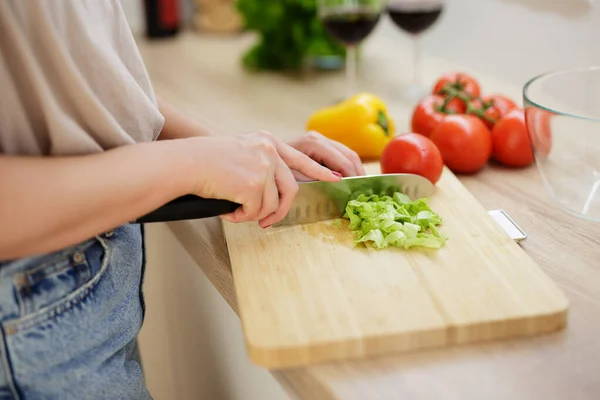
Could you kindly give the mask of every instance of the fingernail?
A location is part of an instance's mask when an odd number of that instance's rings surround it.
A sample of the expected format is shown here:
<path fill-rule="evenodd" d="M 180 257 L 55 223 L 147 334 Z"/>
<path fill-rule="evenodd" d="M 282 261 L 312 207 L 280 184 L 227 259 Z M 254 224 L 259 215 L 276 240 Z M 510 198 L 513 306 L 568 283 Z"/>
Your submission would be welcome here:
<path fill-rule="evenodd" d="M 272 225 L 268 225 L 266 226 L 265 226 L 261 229 L 266 229 L 270 227 Z"/>
<path fill-rule="evenodd" d="M 342 176 L 339 172 L 333 171 L 332 170 L 332 174 L 337 177 L 340 178 L 342 178 Z"/>

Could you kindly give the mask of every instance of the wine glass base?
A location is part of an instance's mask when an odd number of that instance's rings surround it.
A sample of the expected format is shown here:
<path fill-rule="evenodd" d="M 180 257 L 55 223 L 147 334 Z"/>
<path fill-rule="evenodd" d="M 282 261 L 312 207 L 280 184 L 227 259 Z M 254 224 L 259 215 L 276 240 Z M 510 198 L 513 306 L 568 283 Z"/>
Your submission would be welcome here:
<path fill-rule="evenodd" d="M 401 96 L 402 100 L 412 103 L 418 102 L 424 97 L 430 94 L 430 89 L 424 85 L 417 83 L 412 82 L 402 92 Z"/>

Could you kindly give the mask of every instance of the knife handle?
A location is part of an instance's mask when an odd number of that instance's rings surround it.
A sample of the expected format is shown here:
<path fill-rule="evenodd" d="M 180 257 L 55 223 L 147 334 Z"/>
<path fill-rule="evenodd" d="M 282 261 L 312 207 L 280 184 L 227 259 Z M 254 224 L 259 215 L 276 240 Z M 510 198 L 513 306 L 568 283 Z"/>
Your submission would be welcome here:
<path fill-rule="evenodd" d="M 226 200 L 214 199 L 207 199 L 192 195 L 187 195 L 175 199 L 168 203 L 132 222 L 133 223 L 148 223 L 187 220 L 215 217 L 235 211 L 241 205 Z"/>

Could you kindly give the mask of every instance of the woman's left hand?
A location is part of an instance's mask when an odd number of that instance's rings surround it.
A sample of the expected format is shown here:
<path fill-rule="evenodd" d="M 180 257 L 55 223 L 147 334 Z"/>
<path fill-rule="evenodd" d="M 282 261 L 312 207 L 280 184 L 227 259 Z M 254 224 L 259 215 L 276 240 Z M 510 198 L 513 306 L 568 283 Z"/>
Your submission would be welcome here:
<path fill-rule="evenodd" d="M 333 171 L 341 173 L 343 177 L 359 176 L 366 175 L 360 158 L 355 151 L 340 143 L 327 138 L 315 131 L 311 131 L 304 135 L 287 143 L 288 145 L 305 154 Z M 292 171 L 298 180 L 305 181 L 309 179 L 296 171 Z"/>

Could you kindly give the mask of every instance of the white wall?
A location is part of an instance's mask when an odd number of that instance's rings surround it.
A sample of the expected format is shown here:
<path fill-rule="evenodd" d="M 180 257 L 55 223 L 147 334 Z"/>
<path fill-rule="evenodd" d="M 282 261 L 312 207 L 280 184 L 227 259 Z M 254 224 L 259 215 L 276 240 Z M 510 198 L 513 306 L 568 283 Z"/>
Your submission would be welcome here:
<path fill-rule="evenodd" d="M 452 62 L 481 72 L 512 84 L 521 85 L 528 79 L 543 71 L 573 66 L 600 64 L 600 2 L 591 0 L 447 0 L 446 12 L 432 30 L 423 36 L 423 51 Z M 387 35 L 395 35 L 400 40 L 408 41 L 407 37 L 389 24 L 384 24 L 380 32 Z"/>
<path fill-rule="evenodd" d="M 143 4 L 141 0 L 120 0 L 122 7 L 123 8 L 129 23 L 130 27 L 135 34 L 142 32 L 143 28 Z"/>
<path fill-rule="evenodd" d="M 600 65 L 600 0 L 447 0 L 446 12 L 432 30 L 422 37 L 423 51 L 469 68 L 481 71 L 512 84 L 521 85 L 529 78 L 543 71 L 573 66 Z M 141 0 L 121 0 L 133 30 L 140 33 L 143 28 Z M 391 25 L 387 17 L 375 33 L 397 38 L 407 43 L 409 38 Z M 180 0 L 185 20 L 189 21 L 195 0 Z M 412 54 L 407 54 L 408 63 Z"/>

